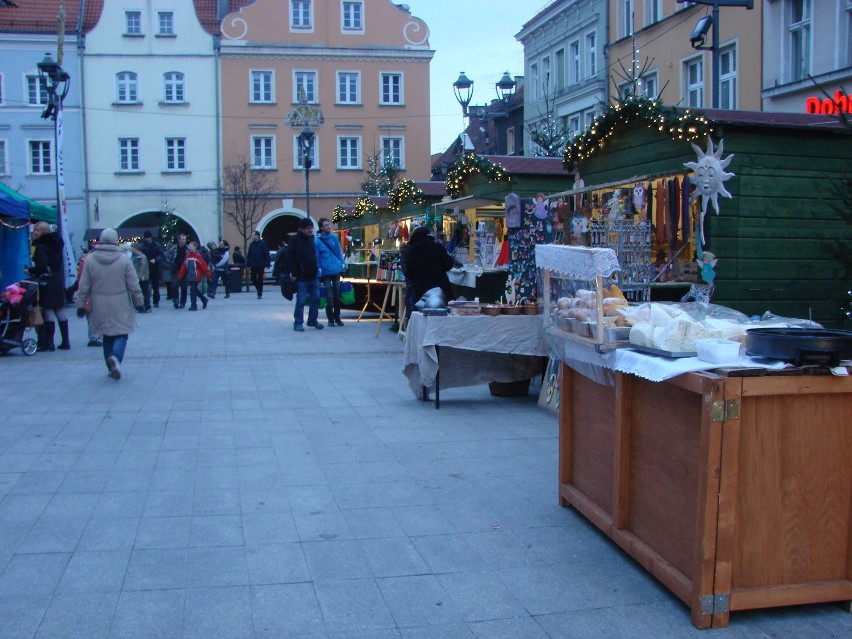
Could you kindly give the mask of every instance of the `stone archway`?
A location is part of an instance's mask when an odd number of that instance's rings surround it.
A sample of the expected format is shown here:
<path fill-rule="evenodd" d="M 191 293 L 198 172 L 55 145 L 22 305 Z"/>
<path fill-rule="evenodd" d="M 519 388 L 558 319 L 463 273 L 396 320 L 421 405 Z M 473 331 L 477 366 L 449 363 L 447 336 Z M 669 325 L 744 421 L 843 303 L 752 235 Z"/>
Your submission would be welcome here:
<path fill-rule="evenodd" d="M 306 212 L 300 209 L 294 208 L 292 200 L 283 200 L 282 207 L 266 214 L 257 225 L 262 237 L 273 251 L 277 249 L 282 241 L 286 242 L 291 234 L 297 231 L 299 222 L 307 217 Z"/>
<path fill-rule="evenodd" d="M 159 210 L 150 210 L 132 214 L 115 227 L 118 231 L 133 229 L 151 230 L 156 238 L 164 216 L 166 214 Z M 181 233 L 186 234 L 189 240 L 201 241 L 201 239 L 194 227 L 189 222 L 179 215 L 175 214 L 178 219 L 176 229 L 176 233 Z"/>

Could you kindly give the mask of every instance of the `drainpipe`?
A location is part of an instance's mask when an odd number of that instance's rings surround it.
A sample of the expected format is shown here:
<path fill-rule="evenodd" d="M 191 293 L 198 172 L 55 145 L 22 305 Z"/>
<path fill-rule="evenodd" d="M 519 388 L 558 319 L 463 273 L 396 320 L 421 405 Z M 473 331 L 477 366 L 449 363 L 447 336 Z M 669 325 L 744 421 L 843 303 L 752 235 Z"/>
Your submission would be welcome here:
<path fill-rule="evenodd" d="M 78 11 L 76 30 L 77 34 L 77 49 L 79 77 L 79 91 L 81 138 L 81 151 L 82 157 L 84 202 L 86 221 L 84 234 L 90 227 L 90 192 L 88 182 L 89 173 L 88 168 L 87 139 L 86 127 L 85 78 L 84 73 L 85 65 L 84 61 L 85 49 L 85 35 L 82 31 L 83 25 L 83 18 L 86 8 L 87 0 L 81 0 Z"/>

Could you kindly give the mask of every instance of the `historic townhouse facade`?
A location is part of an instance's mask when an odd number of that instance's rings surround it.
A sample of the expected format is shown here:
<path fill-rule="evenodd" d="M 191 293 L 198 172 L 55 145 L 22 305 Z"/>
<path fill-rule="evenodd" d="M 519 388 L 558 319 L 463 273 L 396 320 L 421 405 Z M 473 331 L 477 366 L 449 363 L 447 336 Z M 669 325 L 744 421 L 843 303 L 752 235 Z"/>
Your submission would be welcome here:
<path fill-rule="evenodd" d="M 39 83 L 37 64 L 48 54 L 56 61 L 58 57 L 57 17 L 60 11 L 60 0 L 39 0 L 31 3 L 0 4 L 0 148 L 0 181 L 31 199 L 50 206 L 55 206 L 57 195 L 57 163 L 53 120 L 41 118 L 48 96 Z M 81 73 L 78 45 L 84 22 L 81 6 L 76 0 L 67 0 L 64 4 L 66 17 L 61 66 L 70 74 L 69 91 L 64 101 L 62 147 L 65 194 L 69 236 L 77 256 L 86 230 L 85 187 L 80 79 Z"/>
<path fill-rule="evenodd" d="M 704 109 L 712 107 L 712 58 L 710 50 L 692 48 L 690 37 L 699 19 L 710 13 L 710 6 L 691 3 L 678 3 L 673 0 L 609 0 L 609 22 L 608 76 L 610 89 L 623 96 L 630 94 L 661 98 L 667 104 Z M 764 2 L 756 0 L 753 11 L 737 7 L 721 7 L 718 29 L 720 43 L 719 108 L 761 111 L 761 70 L 762 66 L 761 33 Z M 710 45 L 713 36 L 707 33 L 706 46 Z"/>
<path fill-rule="evenodd" d="M 549 116 L 558 118 L 563 128 L 572 138 L 585 130 L 607 100 L 606 25 L 607 0 L 556 0 L 528 21 L 516 36 L 524 47 L 525 71 L 524 111 L 525 129 Z M 527 134 L 524 144 L 525 155 L 535 155 L 531 142 Z"/>
<path fill-rule="evenodd" d="M 393 162 L 400 170 L 400 177 L 416 179 L 429 175 L 429 63 L 433 55 L 428 44 L 428 29 L 422 21 L 411 16 L 406 6 L 383 0 L 261 0 L 227 16 L 221 22 L 222 148 L 224 167 L 247 160 L 253 170 L 268 171 L 275 182 L 258 227 L 273 240 L 283 238 L 307 212 L 304 166 L 297 139 L 303 127 L 288 125 L 288 115 L 298 109 L 323 113 L 321 125 L 317 119 L 310 168 L 311 217 L 331 217 L 335 205 L 354 206 L 358 199 L 370 156 Z"/>
<path fill-rule="evenodd" d="M 83 76 L 89 219 L 89 228 L 158 226 L 163 211 L 175 214 L 186 224 L 185 229 L 203 241 L 217 240 L 222 235 L 219 192 L 220 161 L 219 128 L 219 87 L 215 39 L 215 4 L 195 0 L 131 0 L 123 3 L 103 2 L 98 20 L 86 35 L 83 57 Z"/>
<path fill-rule="evenodd" d="M 852 113 L 852 7 L 852 0 L 777 0 L 764 5 L 764 72 L 762 86 L 764 110 L 800 113 L 826 112 L 837 109 Z"/>

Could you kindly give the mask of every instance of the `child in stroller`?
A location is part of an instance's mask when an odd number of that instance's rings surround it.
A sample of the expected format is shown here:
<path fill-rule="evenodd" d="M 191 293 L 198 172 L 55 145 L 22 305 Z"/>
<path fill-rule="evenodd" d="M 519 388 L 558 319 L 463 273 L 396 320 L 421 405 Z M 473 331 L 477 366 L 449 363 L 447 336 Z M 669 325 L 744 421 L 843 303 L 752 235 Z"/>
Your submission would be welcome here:
<path fill-rule="evenodd" d="M 7 355 L 13 348 L 20 347 L 26 356 L 31 356 L 37 351 L 37 341 L 30 337 L 25 337 L 25 332 L 31 328 L 28 323 L 30 309 L 37 304 L 38 283 L 24 280 L 17 284 L 13 284 L 0 294 L 0 354 Z"/>

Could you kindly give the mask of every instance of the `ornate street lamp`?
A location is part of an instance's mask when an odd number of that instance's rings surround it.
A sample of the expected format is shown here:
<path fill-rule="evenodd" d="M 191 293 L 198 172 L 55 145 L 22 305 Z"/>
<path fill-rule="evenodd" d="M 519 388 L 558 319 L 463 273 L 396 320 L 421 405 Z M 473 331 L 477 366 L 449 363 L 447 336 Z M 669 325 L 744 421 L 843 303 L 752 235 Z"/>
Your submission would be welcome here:
<path fill-rule="evenodd" d="M 476 106 L 475 116 L 481 119 L 491 119 L 508 117 L 508 109 L 510 100 L 514 93 L 516 84 L 507 70 L 495 84 L 495 91 L 501 108 L 497 111 L 490 109 L 491 105 Z M 469 117 L 469 106 L 473 96 L 473 88 L 474 82 L 467 77 L 463 71 L 453 84 L 455 97 L 463 109 L 463 117 Z"/>
<path fill-rule="evenodd" d="M 462 70 L 457 80 L 453 84 L 455 96 L 457 100 L 462 107 L 463 111 L 463 117 L 468 117 L 468 107 L 471 101 L 473 93 L 473 81 L 468 78 Z"/>
<path fill-rule="evenodd" d="M 40 85 L 47 94 L 47 103 L 41 117 L 45 119 L 52 119 L 54 126 L 54 148 L 56 187 L 57 230 L 60 237 L 63 237 L 64 211 L 65 206 L 63 163 L 61 145 L 61 135 L 63 102 L 68 93 L 70 86 L 70 75 L 46 52 L 44 59 L 37 64 Z M 64 254 L 71 254 L 67 246 Z M 65 259 L 63 259 L 63 270 L 65 270 Z M 64 279 L 69 273 L 63 273 Z"/>
<path fill-rule="evenodd" d="M 309 219 L 311 217 L 310 208 L 310 191 L 309 180 L 310 170 L 312 166 L 312 155 L 315 136 L 314 132 L 306 125 L 301 132 L 297 139 L 305 175 L 306 212 Z"/>

